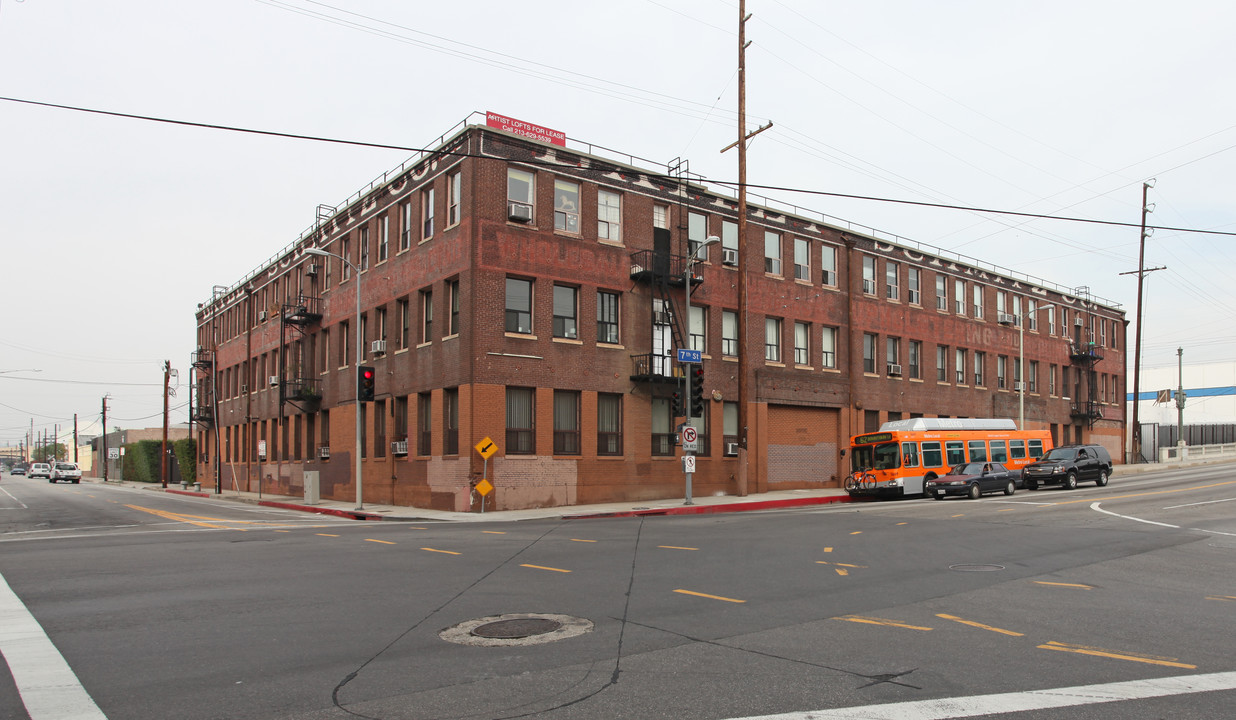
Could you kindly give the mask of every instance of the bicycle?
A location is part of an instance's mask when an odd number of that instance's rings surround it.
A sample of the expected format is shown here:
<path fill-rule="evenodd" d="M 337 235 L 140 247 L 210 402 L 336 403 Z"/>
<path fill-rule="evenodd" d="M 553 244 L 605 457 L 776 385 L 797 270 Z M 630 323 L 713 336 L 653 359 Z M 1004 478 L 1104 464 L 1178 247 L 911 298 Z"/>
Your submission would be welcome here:
<path fill-rule="evenodd" d="M 868 469 L 861 469 L 855 471 L 846 477 L 843 487 L 849 493 L 853 493 L 860 490 L 865 491 L 871 490 L 875 488 L 876 481 L 875 476 L 870 473 Z"/>

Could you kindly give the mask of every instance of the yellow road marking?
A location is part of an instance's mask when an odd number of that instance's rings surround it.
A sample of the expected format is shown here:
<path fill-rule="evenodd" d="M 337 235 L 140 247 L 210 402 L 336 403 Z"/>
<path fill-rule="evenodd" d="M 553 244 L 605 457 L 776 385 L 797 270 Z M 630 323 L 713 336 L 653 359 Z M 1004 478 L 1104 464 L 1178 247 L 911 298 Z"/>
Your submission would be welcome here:
<path fill-rule="evenodd" d="M 691 551 L 695 551 L 699 548 L 672 546 L 661 545 L 657 548 L 668 549 L 684 550 Z"/>
<path fill-rule="evenodd" d="M 278 529 L 273 532 L 284 533 L 288 533 L 292 531 L 286 530 L 280 530 Z"/>
<path fill-rule="evenodd" d="M 834 619 L 851 622 L 878 625 L 923 631 L 930 631 L 934 628 L 911 625 L 890 620 L 875 618 L 871 618 L 853 615 L 832 618 Z"/>
<path fill-rule="evenodd" d="M 204 522 L 200 520 L 188 519 L 195 516 L 181 515 L 177 514 L 134 505 L 126 505 L 126 507 L 145 512 L 170 520 L 203 527 L 215 529 L 225 529 L 241 531 L 245 531 L 245 528 L 237 528 L 225 525 L 221 525 L 210 522 Z M 241 521 L 230 521 L 218 519 L 212 519 L 218 522 L 237 522 L 243 524 Z"/>
<path fill-rule="evenodd" d="M 317 533 L 315 534 L 319 536 L 330 537 L 340 537 L 340 536 L 336 534 Z"/>
<path fill-rule="evenodd" d="M 1187 664 L 1176 662 L 1177 658 L 1158 657 L 1131 653 L 1125 653 L 1084 646 L 1061 643 L 1051 641 L 1045 644 L 1036 646 L 1040 649 L 1045 649 L 1103 657 L 1185 669 L 1196 669 L 1196 665 Z"/>
<path fill-rule="evenodd" d="M 1236 601 L 1236 596 L 1209 596 L 1205 599 L 1211 600 L 1228 601 Z"/>
<path fill-rule="evenodd" d="M 863 566 L 854 564 L 838 563 L 832 563 L 824 561 L 816 561 L 815 560 L 816 564 L 833 565 L 849 568 L 865 568 L 868 566 Z"/>
<path fill-rule="evenodd" d="M 502 535 L 507 533 L 504 531 L 482 531 L 483 534 L 495 534 Z"/>
<path fill-rule="evenodd" d="M 1066 587 L 1089 590 L 1094 588 L 1085 584 L 1063 583 L 1040 581 L 1034 581 L 1036 584 L 1059 587 Z"/>
<path fill-rule="evenodd" d="M 901 522 L 896 524 L 897 526 L 901 526 L 906 525 L 909 523 L 907 522 Z"/>
<path fill-rule="evenodd" d="M 997 511 L 999 512 L 1007 512 L 1014 511 L 1017 509 L 1015 508 L 1004 508 L 1006 509 L 1001 509 Z"/>
<path fill-rule="evenodd" d="M 938 617 L 960 623 L 966 625 L 1003 634 L 1018 637 L 1024 636 L 1023 633 L 1002 629 L 987 625 L 967 620 L 954 616 L 946 614 L 937 614 Z"/>
<path fill-rule="evenodd" d="M 1102 499 L 1102 502 L 1107 502 L 1111 500 L 1171 494 L 1188 491 L 1206 489 L 1236 484 L 1236 481 L 1227 481 L 1208 485 L 1177 488 L 1169 490 L 1156 491 L 1108 496 Z M 1057 505 L 1072 504 L 1086 502 L 1093 502 L 1095 498 L 1089 497 L 1083 499 L 1068 501 L 1053 502 L 1052 505 Z"/>
<path fill-rule="evenodd" d="M 964 514 L 955 514 L 957 515 L 953 515 L 950 517 L 955 518 L 964 517 Z"/>
<path fill-rule="evenodd" d="M 571 541 L 576 542 L 593 543 L 597 542 L 596 540 L 582 539 L 578 539 L 572 538 Z"/>
<path fill-rule="evenodd" d="M 456 555 L 460 555 L 462 553 L 452 551 L 440 550 L 426 547 L 420 548 L 425 551 L 446 554 Z"/>
<path fill-rule="evenodd" d="M 862 531 L 854 531 L 856 532 L 851 532 L 850 535 L 855 535 L 862 534 Z"/>
<path fill-rule="evenodd" d="M 428 528 L 414 526 L 410 526 L 410 529 L 419 530 L 425 530 Z"/>
<path fill-rule="evenodd" d="M 835 570 L 839 575 L 843 576 L 847 576 L 848 574 L 848 570 L 841 568 L 835 568 Z"/>
<path fill-rule="evenodd" d="M 680 589 L 676 589 L 672 592 L 722 601 L 734 603 L 745 603 L 746 601 L 742 600 L 713 595 L 691 591 Z"/>
<path fill-rule="evenodd" d="M 827 553 L 831 553 L 834 549 L 831 547 L 825 547 L 823 551 L 823 552 Z"/>
<path fill-rule="evenodd" d="M 570 570 L 556 568 L 529 564 L 521 564 L 521 567 L 525 567 L 533 569 L 537 569 L 551 571 L 562 573 L 570 573 Z"/>
<path fill-rule="evenodd" d="M 394 542 L 375 539 L 368 539 L 368 538 L 364 541 L 377 543 L 394 545 Z"/>

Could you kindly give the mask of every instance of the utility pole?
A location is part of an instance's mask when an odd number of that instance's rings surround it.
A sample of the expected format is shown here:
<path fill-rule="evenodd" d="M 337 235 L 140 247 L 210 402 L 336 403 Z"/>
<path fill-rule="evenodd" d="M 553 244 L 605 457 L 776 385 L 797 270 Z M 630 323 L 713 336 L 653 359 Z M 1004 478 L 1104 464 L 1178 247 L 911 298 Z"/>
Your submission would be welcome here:
<path fill-rule="evenodd" d="M 1148 189 L 1154 186 L 1155 179 L 1143 183 L 1143 200 L 1139 249 L 1139 267 L 1137 271 L 1125 272 L 1120 275 L 1138 274 L 1137 305 L 1136 309 L 1137 319 L 1137 326 L 1135 342 L 1132 426 L 1132 460 L 1135 464 L 1141 462 L 1141 431 L 1139 419 L 1140 391 L 1140 360 L 1143 329 L 1143 288 L 1145 275 L 1150 272 L 1165 269 L 1165 266 L 1147 269 L 1144 265 L 1145 241 L 1148 235 L 1146 227 L 1146 216 L 1154 210 L 1154 205 L 1147 203 Z"/>
<path fill-rule="evenodd" d="M 737 338 L 738 348 L 738 461 L 737 494 L 745 497 L 748 493 L 749 472 L 748 461 L 748 401 L 751 393 L 748 378 L 749 372 L 747 318 L 748 293 L 747 276 L 749 266 L 747 228 L 746 171 L 746 153 L 748 140 L 772 126 L 772 121 L 748 134 L 746 130 L 746 98 L 745 49 L 749 45 L 745 35 L 745 24 L 751 17 L 745 10 L 745 0 L 739 0 L 738 77 L 738 140 L 722 149 L 722 153 L 737 145 L 738 151 L 738 290 L 739 297 Z M 762 487 L 757 471 L 757 492 Z"/>
<path fill-rule="evenodd" d="M 102 430 L 103 434 L 102 445 L 102 455 L 103 481 L 107 483 L 108 477 L 108 457 L 107 422 L 107 396 L 102 397 Z"/>
<path fill-rule="evenodd" d="M 1178 428 L 1177 439 L 1178 445 L 1183 447 L 1185 443 L 1183 432 L 1183 412 L 1186 401 L 1186 394 L 1183 388 L 1183 374 L 1182 365 L 1183 349 L 1178 347 L 1178 386 L 1176 396 L 1176 403 L 1178 415 Z"/>
<path fill-rule="evenodd" d="M 76 413 L 74 413 L 73 437 L 74 441 L 73 456 L 73 461 L 76 465 L 78 461 L 78 417 Z"/>
<path fill-rule="evenodd" d="M 165 361 L 164 368 L 163 399 L 163 428 L 160 459 L 160 478 L 163 489 L 166 489 L 168 485 L 167 480 L 167 449 L 168 431 L 169 397 L 168 390 L 170 379 L 170 361 Z"/>

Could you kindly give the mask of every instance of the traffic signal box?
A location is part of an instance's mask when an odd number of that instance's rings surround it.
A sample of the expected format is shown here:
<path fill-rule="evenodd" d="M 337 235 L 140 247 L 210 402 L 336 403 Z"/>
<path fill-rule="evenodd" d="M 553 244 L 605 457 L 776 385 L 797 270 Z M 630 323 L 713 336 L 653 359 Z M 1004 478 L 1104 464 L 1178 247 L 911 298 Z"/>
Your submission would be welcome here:
<path fill-rule="evenodd" d="M 696 364 L 691 366 L 688 372 L 688 377 L 691 417 L 703 417 L 705 408 L 704 397 L 704 371 L 702 365 Z"/>
<path fill-rule="evenodd" d="M 358 399 L 361 401 L 373 401 L 375 397 L 375 389 L 376 375 L 374 367 L 370 366 L 358 366 L 357 387 Z"/>
<path fill-rule="evenodd" d="M 686 413 L 686 405 L 683 401 L 682 393 L 675 389 L 671 395 L 671 408 L 674 417 L 684 417 Z"/>

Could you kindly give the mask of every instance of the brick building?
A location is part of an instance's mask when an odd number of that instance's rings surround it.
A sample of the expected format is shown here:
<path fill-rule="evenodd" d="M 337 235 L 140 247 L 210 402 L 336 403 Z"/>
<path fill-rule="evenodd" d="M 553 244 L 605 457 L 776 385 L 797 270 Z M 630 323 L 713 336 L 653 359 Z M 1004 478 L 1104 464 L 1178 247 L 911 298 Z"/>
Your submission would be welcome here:
<path fill-rule="evenodd" d="M 1119 305 L 901 239 L 884 239 L 806 210 L 752 202 L 743 243 L 739 243 L 736 199 L 700 179 L 592 146 L 578 149 L 477 125 L 460 125 L 433 150 L 421 153 L 335 208 L 319 208 L 320 221 L 267 263 L 198 307 L 193 413 L 200 445 L 198 476 L 208 484 L 218 470 L 224 486 L 297 495 L 306 470 L 319 471 L 323 497 L 354 498 L 357 276 L 345 262 L 304 252 L 315 247 L 346 257 L 360 271 L 361 350 L 377 373 L 375 400 L 361 405 L 364 501 L 463 510 L 480 501 L 472 487 L 486 472 L 495 489 L 487 500 L 490 510 L 683 496 L 684 486 L 672 395 L 683 391 L 677 347 L 700 349 L 706 394 L 693 492 L 699 495 L 838 485 L 845 474 L 847 438 L 889 420 L 916 417 L 1018 417 L 1022 397 L 1027 428 L 1050 429 L 1057 442 L 1100 442 L 1123 458 L 1126 323 Z M 500 449 L 485 465 L 473 446 L 488 436 Z M 1024 337 L 1026 384 L 1020 393 L 1019 337 Z M 746 402 L 746 448 L 738 423 L 738 401 Z M 739 304 L 739 270 L 746 271 L 747 307 Z M 747 368 L 746 398 L 738 398 L 740 365 Z"/>

